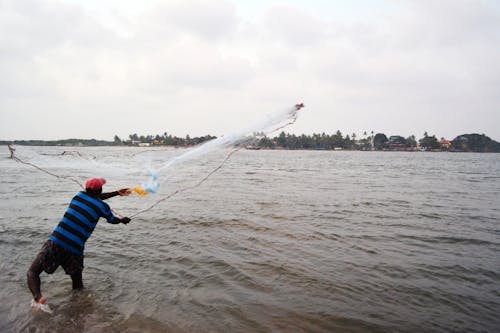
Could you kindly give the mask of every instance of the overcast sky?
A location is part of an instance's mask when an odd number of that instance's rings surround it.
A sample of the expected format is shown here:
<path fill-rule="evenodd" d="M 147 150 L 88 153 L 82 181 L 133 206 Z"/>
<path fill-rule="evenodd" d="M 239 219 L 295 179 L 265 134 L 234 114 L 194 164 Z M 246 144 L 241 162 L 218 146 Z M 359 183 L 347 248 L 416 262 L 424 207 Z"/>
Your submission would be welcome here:
<path fill-rule="evenodd" d="M 500 141 L 500 6 L 497 0 L 360 0 L 356 1 L 310 0 L 305 1 L 181 0 L 158 1 L 94 0 L 0 0 L 0 139 L 39 139 L 92 138 L 112 140 L 115 133 L 124 139 L 130 134 L 219 135 L 241 128 L 268 114 L 304 101 L 306 105 L 297 122 L 286 130 L 295 133 L 333 133 L 339 129 L 345 134 L 370 132 L 422 137 L 424 132 L 451 139 L 462 133 L 483 133 Z"/>

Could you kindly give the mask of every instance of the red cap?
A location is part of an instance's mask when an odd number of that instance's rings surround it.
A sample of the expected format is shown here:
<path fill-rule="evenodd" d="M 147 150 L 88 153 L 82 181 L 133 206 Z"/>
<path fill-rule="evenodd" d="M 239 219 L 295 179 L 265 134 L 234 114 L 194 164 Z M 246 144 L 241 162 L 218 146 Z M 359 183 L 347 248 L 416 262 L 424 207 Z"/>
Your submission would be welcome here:
<path fill-rule="evenodd" d="M 85 187 L 94 190 L 98 190 L 102 189 L 102 187 L 106 182 L 107 181 L 103 178 L 92 178 L 87 181 Z"/>

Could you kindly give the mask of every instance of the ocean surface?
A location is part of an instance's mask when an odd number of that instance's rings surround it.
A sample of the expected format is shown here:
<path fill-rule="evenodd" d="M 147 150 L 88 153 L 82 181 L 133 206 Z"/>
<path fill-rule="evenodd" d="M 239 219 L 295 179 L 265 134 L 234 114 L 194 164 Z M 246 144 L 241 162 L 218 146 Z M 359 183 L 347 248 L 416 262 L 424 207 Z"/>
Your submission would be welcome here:
<path fill-rule="evenodd" d="M 198 187 L 183 191 L 134 218 L 129 225 L 112 225 L 101 219 L 86 247 L 83 291 L 72 292 L 70 279 L 60 267 L 53 275 L 42 274 L 42 291 L 52 309 L 52 315 L 30 308 L 31 295 L 26 284 L 26 272 L 32 261 L 62 216 L 71 198 L 79 189 L 75 183 L 49 175 L 9 159 L 6 147 L 0 148 L 0 332 L 428 332 L 500 332 L 500 154 L 297 151 L 242 150 L 233 155 L 220 169 Z M 88 177 L 97 176 L 105 163 L 133 163 L 141 148 L 70 148 L 77 153 L 57 157 L 65 148 L 33 147 L 33 151 L 46 154 L 46 160 L 37 159 L 54 173 L 71 175 L 83 181 Z M 108 199 L 109 205 L 122 215 L 132 215 L 169 193 L 197 183 L 221 162 L 221 156 L 207 156 L 178 165 L 171 170 L 162 185 L 162 193 L 141 198 L 136 195 Z M 106 175 L 105 191 L 137 185 L 145 179 L 143 173 L 123 169 Z M 158 164 L 180 154 L 182 150 L 158 150 L 142 154 Z M 80 168 L 78 160 L 96 160 L 95 170 Z"/>

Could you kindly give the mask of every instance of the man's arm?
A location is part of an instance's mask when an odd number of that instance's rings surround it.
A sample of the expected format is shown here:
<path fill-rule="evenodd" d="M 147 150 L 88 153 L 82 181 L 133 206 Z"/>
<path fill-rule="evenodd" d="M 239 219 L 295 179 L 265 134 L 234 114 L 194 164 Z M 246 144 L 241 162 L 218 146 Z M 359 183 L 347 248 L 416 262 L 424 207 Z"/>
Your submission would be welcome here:
<path fill-rule="evenodd" d="M 119 195 L 119 192 L 117 191 L 112 191 L 114 192 L 102 193 L 100 194 L 100 198 L 101 200 L 105 200 L 115 196 Z"/>
<path fill-rule="evenodd" d="M 132 193 L 131 192 L 129 189 L 119 189 L 121 190 L 106 193 L 102 193 L 100 194 L 100 198 L 101 200 L 105 200 L 118 195 L 123 196 L 127 196 Z"/>
<path fill-rule="evenodd" d="M 108 204 L 104 202 L 102 202 L 101 211 L 101 216 L 105 218 L 106 219 L 108 223 L 115 224 L 123 223 L 124 224 L 128 224 L 131 220 L 130 218 L 126 217 L 121 217 L 121 218 L 114 215 L 113 212 Z"/>

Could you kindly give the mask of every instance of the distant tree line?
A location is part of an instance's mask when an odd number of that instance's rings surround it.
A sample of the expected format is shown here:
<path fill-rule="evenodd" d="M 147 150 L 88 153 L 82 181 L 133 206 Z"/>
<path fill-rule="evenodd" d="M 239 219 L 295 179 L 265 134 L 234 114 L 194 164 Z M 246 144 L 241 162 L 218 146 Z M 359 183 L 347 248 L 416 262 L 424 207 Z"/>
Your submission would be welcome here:
<path fill-rule="evenodd" d="M 383 133 L 367 135 L 366 131 L 361 139 L 356 140 L 356 134 L 342 136 L 342 132 L 338 131 L 333 135 L 324 134 L 326 133 L 299 136 L 282 132 L 277 137 L 271 138 L 263 137 L 257 145 L 262 148 L 275 149 L 307 149 L 330 150 L 334 149 L 351 150 L 378 150 L 401 151 L 412 151 L 416 150 L 433 151 L 477 152 L 500 152 L 500 144 L 483 134 L 465 134 L 457 136 L 454 140 L 450 141 L 442 138 L 439 141 L 435 135 L 429 136 L 426 131 L 423 137 L 419 140 L 413 135 L 406 138 L 396 135 L 388 137 Z"/>
<path fill-rule="evenodd" d="M 161 135 L 139 135 L 135 133 L 130 135 L 128 140 L 121 140 L 116 134 L 114 137 L 114 141 L 113 141 L 115 145 L 135 145 L 141 143 L 146 143 L 152 145 L 160 145 L 182 147 L 197 145 L 209 140 L 216 138 L 215 136 L 207 135 L 200 137 L 191 137 L 187 134 L 186 137 L 181 137 L 173 136 L 165 132 Z"/>
<path fill-rule="evenodd" d="M 452 142 L 452 146 L 455 151 L 462 151 L 485 152 L 500 152 L 500 143 L 493 140 L 483 134 L 482 135 L 476 134 L 465 134 L 456 137 Z"/>
<path fill-rule="evenodd" d="M 429 151 L 481 152 L 500 152 L 500 144 L 483 134 L 463 134 L 450 141 L 442 138 L 439 141 L 435 135 L 430 136 L 426 131 L 421 139 L 417 139 L 414 134 L 406 138 L 401 136 L 395 135 L 388 137 L 383 133 L 366 132 L 359 138 L 355 133 L 344 135 L 339 131 L 334 134 L 328 134 L 324 133 L 308 135 L 298 135 L 281 132 L 278 136 L 270 137 L 259 135 L 260 139 L 247 144 L 253 148 L 280 149 L 339 150 L 373 150 L 406 151 L 422 150 Z M 139 135 L 135 133 L 128 136 L 127 140 L 123 140 L 115 134 L 113 141 L 89 139 L 71 139 L 46 141 L 42 140 L 26 140 L 0 141 L 4 145 L 9 144 L 47 146 L 136 146 L 141 145 L 187 147 L 197 145 L 217 137 L 208 135 L 198 137 L 191 137 L 187 135 L 183 137 L 174 136 L 165 132 L 161 135 Z"/>
<path fill-rule="evenodd" d="M 5 145 L 10 144 L 32 146 L 108 146 L 113 145 L 113 142 L 104 140 L 88 139 L 79 139 L 71 138 L 73 139 L 51 140 L 24 140 L 0 141 L 0 145 Z"/>

